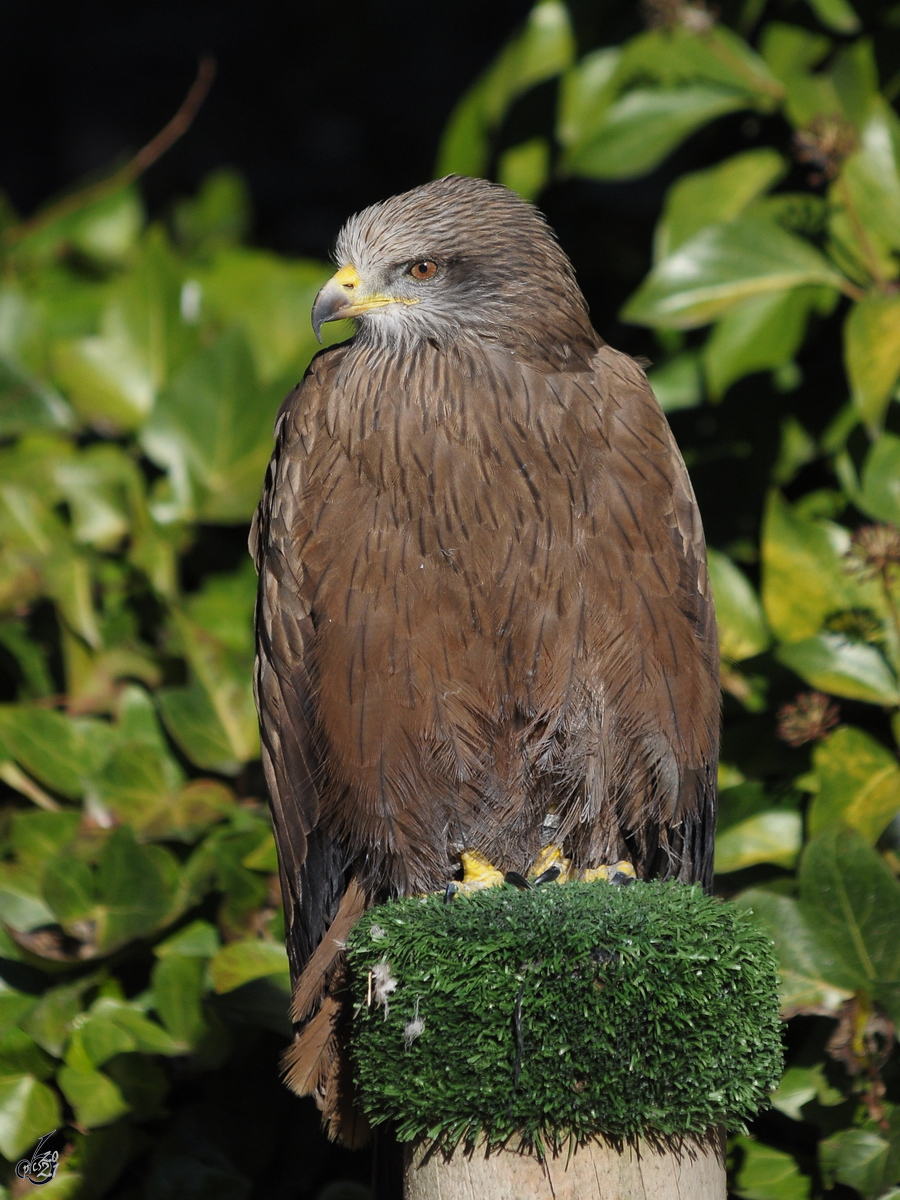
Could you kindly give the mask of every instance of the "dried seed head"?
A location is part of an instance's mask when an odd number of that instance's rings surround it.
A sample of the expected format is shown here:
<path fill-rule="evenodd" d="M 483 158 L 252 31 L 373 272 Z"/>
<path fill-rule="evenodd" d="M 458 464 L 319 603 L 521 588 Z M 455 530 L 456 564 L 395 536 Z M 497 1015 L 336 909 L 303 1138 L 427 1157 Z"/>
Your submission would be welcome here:
<path fill-rule="evenodd" d="M 777 734 L 783 741 L 794 747 L 820 740 L 837 725 L 840 715 L 838 706 L 825 695 L 818 692 L 799 693 L 794 703 L 784 704 L 778 712 Z"/>
<path fill-rule="evenodd" d="M 688 3 L 683 0 L 642 0 L 641 6 L 645 23 L 650 28 L 658 28 L 669 30 L 682 27 L 698 33 L 707 31 L 715 24 L 716 14 L 701 0 L 695 3 Z"/>
<path fill-rule="evenodd" d="M 900 565 L 900 529 L 890 523 L 863 525 L 852 536 L 849 550 L 845 556 L 848 564 L 848 570 L 863 579 L 874 578 L 883 573 L 890 567 Z"/>
<path fill-rule="evenodd" d="M 818 116 L 794 135 L 794 152 L 797 160 L 811 165 L 816 169 L 808 181 L 815 186 L 836 176 L 845 160 L 857 146 L 857 135 L 853 126 L 840 114 Z"/>

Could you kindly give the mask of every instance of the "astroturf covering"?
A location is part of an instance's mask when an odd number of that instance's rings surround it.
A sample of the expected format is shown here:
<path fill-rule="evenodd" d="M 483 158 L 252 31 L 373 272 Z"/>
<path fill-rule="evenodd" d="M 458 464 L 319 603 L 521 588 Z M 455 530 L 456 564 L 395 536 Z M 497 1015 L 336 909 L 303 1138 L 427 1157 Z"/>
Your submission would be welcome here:
<path fill-rule="evenodd" d="M 353 1057 L 362 1105 L 373 1125 L 391 1120 L 401 1141 L 425 1135 L 446 1144 L 481 1137 L 494 1144 L 515 1135 L 541 1150 L 601 1134 L 611 1139 L 702 1134 L 717 1124 L 737 1129 L 763 1105 L 780 1078 L 782 1060 L 776 965 L 770 941 L 743 911 L 704 894 L 700 887 L 654 882 L 618 887 L 602 881 L 544 885 L 525 892 L 507 885 L 457 897 L 447 904 L 441 896 L 396 900 L 366 912 L 347 943 L 354 1008 Z"/>

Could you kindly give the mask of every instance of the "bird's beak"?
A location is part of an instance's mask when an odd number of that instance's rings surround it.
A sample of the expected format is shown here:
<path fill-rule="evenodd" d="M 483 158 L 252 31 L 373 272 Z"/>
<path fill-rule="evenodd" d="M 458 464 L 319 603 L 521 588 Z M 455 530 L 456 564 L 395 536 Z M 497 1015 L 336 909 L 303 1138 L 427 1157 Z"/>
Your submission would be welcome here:
<path fill-rule="evenodd" d="M 320 330 L 326 322 L 363 315 L 373 309 L 396 303 L 413 303 L 417 301 L 378 293 L 365 294 L 363 282 L 353 266 L 344 266 L 319 291 L 312 310 L 312 326 L 318 341 L 322 341 Z"/>

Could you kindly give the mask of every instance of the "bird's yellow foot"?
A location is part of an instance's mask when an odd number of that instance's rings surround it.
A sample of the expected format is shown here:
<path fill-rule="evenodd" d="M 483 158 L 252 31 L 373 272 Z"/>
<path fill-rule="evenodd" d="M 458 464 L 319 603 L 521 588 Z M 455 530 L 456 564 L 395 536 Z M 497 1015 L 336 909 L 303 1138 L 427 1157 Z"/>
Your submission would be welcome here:
<path fill-rule="evenodd" d="M 636 880 L 636 871 L 632 864 L 625 860 L 623 860 L 611 865 L 607 865 L 587 870 L 584 875 L 585 881 L 604 880 L 617 885 L 630 884 Z"/>

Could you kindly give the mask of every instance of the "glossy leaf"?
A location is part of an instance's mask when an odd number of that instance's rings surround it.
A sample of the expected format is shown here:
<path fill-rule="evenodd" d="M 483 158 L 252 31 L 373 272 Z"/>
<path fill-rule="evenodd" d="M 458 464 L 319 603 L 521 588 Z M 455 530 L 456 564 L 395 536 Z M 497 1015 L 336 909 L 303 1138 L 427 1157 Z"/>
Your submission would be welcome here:
<path fill-rule="evenodd" d="M 823 742 L 816 746 L 813 755 L 814 776 L 817 790 L 808 814 L 809 829 L 813 835 L 835 825 L 849 826 L 859 831 L 869 844 L 874 844 L 887 825 L 900 813 L 900 768 L 896 756 L 860 729 L 847 726 L 837 729 Z"/>
<path fill-rule="evenodd" d="M 794 671 L 814 689 L 850 699 L 891 706 L 900 705 L 900 683 L 883 656 L 874 646 L 853 640 L 838 634 L 825 633 L 779 648 L 776 655 L 780 662 Z"/>
<path fill-rule="evenodd" d="M 804 851 L 800 866 L 801 908 L 806 919 L 815 930 L 816 936 L 840 958 L 858 981 L 857 985 L 877 994 L 879 983 L 895 983 L 900 977 L 900 941 L 892 935 L 900 922 L 900 885 L 877 852 L 871 848 L 857 831 L 836 826 L 831 826 L 810 840 Z"/>
<path fill-rule="evenodd" d="M 137 843 L 128 827 L 120 827 L 111 834 L 100 860 L 97 881 L 100 898 L 98 913 L 97 947 L 99 952 L 106 952 L 126 942 L 149 933 L 156 927 L 168 911 L 170 898 L 166 883 L 154 857 Z"/>
<path fill-rule="evenodd" d="M 900 525 L 900 438 L 886 431 L 880 435 L 870 450 L 862 471 L 862 488 L 854 493 L 854 503 L 870 516 L 878 520 Z"/>
<path fill-rule="evenodd" d="M 514 100 L 536 85 L 558 74 L 571 64 L 576 48 L 568 12 L 560 0 L 539 0 L 532 10 L 523 30 L 511 40 L 492 65 L 458 104 L 445 129 L 437 157 L 436 176 L 454 173 L 477 176 L 486 175 L 491 147 L 491 137 Z"/>
<path fill-rule="evenodd" d="M 844 34 L 851 34 L 857 32 L 860 27 L 860 21 L 851 4 L 846 0 L 810 0 L 810 5 L 822 23 L 836 32 Z"/>
<path fill-rule="evenodd" d="M 849 530 L 835 523 L 807 516 L 785 502 L 778 492 L 772 492 L 767 503 L 762 532 L 762 600 L 766 616 L 775 635 L 786 643 L 798 642 L 816 634 L 832 614 L 860 607 L 882 612 L 883 599 L 876 585 L 861 582 L 847 571 L 846 555 L 850 544 Z"/>
<path fill-rule="evenodd" d="M 771 149 L 765 147 L 738 154 L 708 169 L 683 175 L 668 191 L 662 216 L 657 226 L 654 239 L 654 261 L 663 260 L 707 226 L 731 221 L 740 216 L 749 203 L 768 190 L 785 171 L 785 163 L 781 156 Z"/>
<path fill-rule="evenodd" d="M 846 162 L 840 180 L 832 188 L 835 201 L 851 208 L 851 221 L 857 233 L 861 227 L 863 239 L 867 234 L 882 240 L 892 250 L 900 249 L 900 120 L 883 97 L 872 97 L 869 117 L 861 131 L 859 147 Z"/>
<path fill-rule="evenodd" d="M 713 549 L 708 549 L 709 571 L 714 597 L 722 658 L 731 662 L 738 662 L 762 652 L 769 645 L 770 639 L 761 605 L 750 583 L 740 569 L 725 555 Z"/>
<path fill-rule="evenodd" d="M 845 325 L 845 359 L 852 390 L 852 398 L 862 418 L 870 429 L 880 428 L 886 408 L 900 376 L 900 296 L 873 294 L 867 296 L 852 308 Z"/>
<path fill-rule="evenodd" d="M 737 303 L 752 297 L 811 284 L 840 287 L 843 280 L 811 244 L 764 218 L 748 216 L 729 223 L 707 227 L 656 265 L 623 310 L 622 317 L 634 323 L 674 329 L 687 329 L 708 323 Z"/>
<path fill-rule="evenodd" d="M 205 973 L 205 962 L 202 958 L 179 955 L 168 955 L 160 960 L 154 967 L 152 978 L 154 1006 L 165 1027 L 175 1040 L 187 1049 L 196 1045 L 206 1031 L 207 1027 L 201 1004 Z"/>
<path fill-rule="evenodd" d="M 865 1200 L 888 1200 L 894 1192 L 891 1185 L 896 1183 L 900 1172 L 900 1120 L 893 1111 L 887 1129 L 877 1130 L 871 1127 L 863 1129 L 842 1129 L 823 1141 L 820 1148 L 820 1155 L 823 1172 L 827 1180 L 845 1184 L 856 1189 Z"/>
<path fill-rule="evenodd" d="M 14 1161 L 35 1144 L 43 1135 L 60 1126 L 61 1121 L 60 1107 L 56 1095 L 50 1088 L 28 1074 L 0 1077 L 0 1152 L 8 1159 Z"/>
<path fill-rule="evenodd" d="M 563 157 L 563 167 L 566 172 L 596 179 L 617 180 L 633 178 L 651 171 L 690 134 L 716 117 L 747 107 L 746 96 L 725 89 L 701 85 L 674 89 L 636 88 L 626 93 L 606 110 L 601 125 L 591 132 L 590 138 L 569 147 Z"/>
<path fill-rule="evenodd" d="M 533 201 L 547 184 L 550 170 L 550 147 L 545 138 L 533 138 L 504 152 L 498 161 L 497 176 L 498 182 L 515 191 L 525 199 Z"/>
<path fill-rule="evenodd" d="M 70 720 L 62 715 L 47 709 L 22 705 L 2 705 L 0 709 L 0 736 L 16 759 L 40 781 L 64 795 L 73 798 L 82 795 L 85 779 L 91 770 L 92 757 L 87 746 Z"/>
<path fill-rule="evenodd" d="M 249 519 L 259 498 L 260 485 L 272 447 L 272 427 L 282 390 L 267 393 L 260 385 L 246 340 L 236 328 L 224 332 L 210 347 L 194 357 L 167 385 L 140 437 L 147 454 L 169 474 L 173 505 L 155 506 L 159 519 L 189 516 L 215 522 L 237 522 Z"/>
<path fill-rule="evenodd" d="M 791 1155 L 745 1137 L 736 1138 L 736 1144 L 743 1153 L 742 1163 L 737 1176 L 737 1193 L 744 1200 L 806 1200 L 810 1196 L 811 1180 L 802 1174 L 795 1158 Z"/>
<path fill-rule="evenodd" d="M 798 812 L 772 810 L 761 813 L 732 826 L 717 836 L 715 846 L 715 870 L 718 875 L 739 870 L 760 863 L 770 863 L 784 867 L 794 866 L 802 844 L 802 820 Z"/>
<path fill-rule="evenodd" d="M 799 1013 L 836 1013 L 859 985 L 858 977 L 829 942 L 820 938 L 814 914 L 808 917 L 794 898 L 758 889 L 749 889 L 735 898 L 735 903 L 751 911 L 755 920 L 767 931 L 774 941 L 778 958 L 781 984 L 782 1013 L 786 1017 Z"/>
<path fill-rule="evenodd" d="M 333 272 L 324 264 L 299 260 L 287 261 L 267 252 L 235 249 L 219 253 L 209 269 L 197 273 L 196 282 L 199 311 L 225 326 L 238 326 L 244 334 L 252 354 L 258 378 L 264 383 L 280 380 L 288 370 L 295 372 L 298 381 L 310 358 L 319 348 L 312 329 L 311 314 L 316 295 Z"/>
<path fill-rule="evenodd" d="M 703 363 L 711 397 L 719 399 L 732 384 L 747 375 L 764 370 L 777 370 L 792 361 L 802 343 L 810 314 L 832 304 L 837 295 L 832 289 L 798 287 L 787 291 L 766 293 L 746 299 L 721 316 L 703 350 Z"/>
<path fill-rule="evenodd" d="M 648 372 L 648 379 L 660 405 L 665 413 L 696 407 L 704 398 L 702 376 L 698 357 L 696 353 L 689 351 L 677 355 L 659 367 Z"/>
<path fill-rule="evenodd" d="M 211 974 L 214 990 L 218 993 L 229 992 L 249 981 L 268 976 L 287 977 L 287 957 L 282 945 L 257 939 L 252 940 L 232 942 L 221 949 L 211 962 Z"/>
<path fill-rule="evenodd" d="M 823 1064 L 820 1063 L 813 1067 L 791 1067 L 786 1070 L 779 1086 L 771 1097 L 772 1106 L 795 1120 L 804 1120 L 802 1109 L 808 1103 L 813 1100 L 826 1107 L 841 1103 L 844 1098 L 840 1092 L 829 1086 L 825 1078 Z"/>
<path fill-rule="evenodd" d="M 58 1075 L 59 1086 L 75 1113 L 76 1119 L 81 1126 L 91 1128 L 108 1124 L 127 1112 L 129 1107 L 116 1084 L 103 1072 L 92 1070 L 81 1071 L 66 1065 L 61 1068 Z"/>

